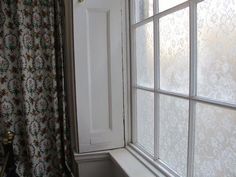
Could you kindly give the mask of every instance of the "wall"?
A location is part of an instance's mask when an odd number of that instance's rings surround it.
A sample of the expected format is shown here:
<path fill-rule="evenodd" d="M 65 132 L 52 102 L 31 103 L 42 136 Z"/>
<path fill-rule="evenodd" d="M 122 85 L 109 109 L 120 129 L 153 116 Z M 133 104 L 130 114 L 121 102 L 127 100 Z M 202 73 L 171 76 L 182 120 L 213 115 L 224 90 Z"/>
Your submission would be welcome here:
<path fill-rule="evenodd" d="M 79 177 L 113 177 L 113 166 L 111 161 L 109 160 L 97 160 L 99 161 L 95 161 L 80 163 L 79 166 Z"/>
<path fill-rule="evenodd" d="M 97 156 L 89 155 L 83 155 L 83 157 L 76 158 L 79 170 L 79 177 L 127 177 L 127 176 L 120 167 L 111 160 L 109 155 L 106 155 L 102 154 L 100 155 L 95 155 Z"/>

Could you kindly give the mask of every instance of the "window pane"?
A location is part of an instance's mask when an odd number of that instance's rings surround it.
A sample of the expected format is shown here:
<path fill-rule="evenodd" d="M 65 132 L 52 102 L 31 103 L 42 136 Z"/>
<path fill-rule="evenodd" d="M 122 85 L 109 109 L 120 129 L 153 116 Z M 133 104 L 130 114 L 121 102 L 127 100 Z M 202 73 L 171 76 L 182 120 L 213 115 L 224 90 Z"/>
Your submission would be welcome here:
<path fill-rule="evenodd" d="M 153 151 L 154 147 L 154 94 L 151 92 L 144 91 L 140 90 L 137 90 L 137 143 L 143 147 L 146 151 L 152 154 L 153 154 L 154 150 Z"/>
<path fill-rule="evenodd" d="M 189 101 L 187 100 L 177 98 L 168 96 L 160 96 L 160 151 L 160 159 L 164 162 L 181 176 L 186 176 L 187 168 L 187 156 L 188 136 L 188 121 Z"/>
<path fill-rule="evenodd" d="M 198 103 L 196 111 L 196 119 L 195 142 L 195 146 L 194 169 L 194 177 L 231 177 L 236 176 L 236 115 L 236 111 L 231 110 L 214 106 L 203 104 Z"/>
<path fill-rule="evenodd" d="M 187 0 L 159 0 L 159 7 L 160 11 L 159 9 L 160 12 L 168 9 L 175 6 L 180 4 L 186 1 Z"/>
<path fill-rule="evenodd" d="M 187 8 L 164 17 L 160 19 L 160 79 L 161 89 L 169 91 L 187 94 L 189 93 L 189 12 L 188 8 Z"/>
<path fill-rule="evenodd" d="M 138 22 L 149 17 L 153 15 L 153 0 L 134 0 L 135 4 L 135 10 L 136 18 L 136 22 Z"/>
<path fill-rule="evenodd" d="M 229 102 L 236 103 L 236 39 L 236 0 L 206 0 L 200 3 L 199 2 L 197 13 L 198 11 L 198 95 L 217 100 Z"/>
<path fill-rule="evenodd" d="M 138 85 L 154 88 L 154 63 L 153 38 L 153 22 L 151 22 L 147 24 L 140 27 L 136 29 L 136 54 L 137 74 L 137 81 Z"/>

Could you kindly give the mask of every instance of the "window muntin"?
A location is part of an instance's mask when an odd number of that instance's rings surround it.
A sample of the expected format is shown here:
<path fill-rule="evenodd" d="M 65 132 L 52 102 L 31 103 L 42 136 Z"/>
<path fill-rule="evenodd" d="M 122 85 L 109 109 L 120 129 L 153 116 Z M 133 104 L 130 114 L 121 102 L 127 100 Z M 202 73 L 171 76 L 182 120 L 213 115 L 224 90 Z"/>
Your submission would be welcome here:
<path fill-rule="evenodd" d="M 132 74 L 133 126 L 133 143 L 140 147 L 137 138 L 141 124 L 137 128 L 137 112 L 143 116 L 142 120 L 152 120 L 154 125 L 150 126 L 153 142 L 147 145 L 143 143 L 141 149 L 149 153 L 157 164 L 162 165 L 171 173 L 178 176 L 199 177 L 205 175 L 213 177 L 230 176 L 236 176 L 236 169 L 232 167 L 228 170 L 232 165 L 236 163 L 236 136 L 234 135 L 236 124 L 236 117 L 234 113 L 236 110 L 236 87 L 235 82 L 236 72 L 236 58 L 234 50 L 236 49 L 235 37 L 236 31 L 236 0 L 206 0 L 172 1 L 173 4 L 169 4 L 169 1 L 153 0 L 153 6 L 154 12 L 150 12 L 146 17 L 138 19 L 134 16 L 131 26 L 132 41 Z M 154 53 L 154 58 L 140 57 L 138 63 L 146 63 L 153 60 L 153 66 L 144 66 L 144 68 L 154 68 L 154 71 L 150 70 L 148 71 L 152 76 L 145 75 L 150 84 L 139 82 L 143 76 L 138 75 L 136 46 L 137 36 L 135 33 L 138 28 L 141 29 L 146 25 L 143 35 L 148 32 L 148 36 L 153 36 L 153 40 L 147 39 L 143 46 L 143 51 L 148 51 L 147 46 L 154 49 L 150 55 L 151 57 Z M 146 106 L 146 103 L 137 105 L 137 90 L 153 95 L 153 105 Z M 205 153 L 211 150 L 217 152 L 216 144 L 221 145 L 219 139 L 221 138 L 227 142 L 223 148 L 219 149 L 218 156 L 211 156 L 211 160 L 205 158 Z M 150 114 L 155 118 L 147 118 L 140 111 L 141 109 L 154 110 Z M 209 127 L 209 123 L 201 129 L 201 128 L 208 119 L 216 123 L 220 127 Z M 202 141 L 202 136 L 212 134 L 212 137 L 206 137 L 208 144 Z M 182 52 L 174 48 L 181 44 L 183 45 Z M 176 141 L 181 142 L 180 144 L 176 143 L 176 148 L 171 149 L 171 145 Z M 206 171 L 206 166 L 211 166 L 210 171 Z M 185 11 L 185 15 L 175 15 Z M 153 146 L 153 152 L 150 152 L 150 146 Z M 221 160 L 213 161 L 219 157 L 223 158 Z M 147 123 L 143 123 L 145 127 L 147 130 Z M 232 163 L 228 166 L 222 163 Z M 223 19 L 222 26 L 219 22 Z M 134 5 L 137 0 L 133 0 Z M 161 6 L 161 2 L 166 4 Z M 220 120 L 220 125 L 216 122 Z M 182 137 L 179 141 L 177 137 Z M 153 30 L 153 34 L 149 33 Z M 182 126 L 179 130 L 178 126 Z M 172 135 L 176 133 L 176 137 Z M 175 156 L 172 154 L 179 154 Z"/>

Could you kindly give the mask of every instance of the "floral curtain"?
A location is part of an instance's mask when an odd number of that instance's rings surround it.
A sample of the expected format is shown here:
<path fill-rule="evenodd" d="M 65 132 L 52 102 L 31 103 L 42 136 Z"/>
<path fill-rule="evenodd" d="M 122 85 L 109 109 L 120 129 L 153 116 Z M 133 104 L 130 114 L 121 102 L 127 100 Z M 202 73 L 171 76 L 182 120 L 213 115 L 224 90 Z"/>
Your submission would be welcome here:
<path fill-rule="evenodd" d="M 0 134 L 7 129 L 13 131 L 16 135 L 14 142 L 14 150 L 16 157 L 17 173 L 22 177 L 54 177 L 69 176 L 69 167 L 72 162 L 71 150 L 69 142 L 69 126 L 66 111 L 64 83 L 63 62 L 64 58 L 63 47 L 63 21 L 64 9 L 62 0 L 1 0 L 0 3 Z"/>

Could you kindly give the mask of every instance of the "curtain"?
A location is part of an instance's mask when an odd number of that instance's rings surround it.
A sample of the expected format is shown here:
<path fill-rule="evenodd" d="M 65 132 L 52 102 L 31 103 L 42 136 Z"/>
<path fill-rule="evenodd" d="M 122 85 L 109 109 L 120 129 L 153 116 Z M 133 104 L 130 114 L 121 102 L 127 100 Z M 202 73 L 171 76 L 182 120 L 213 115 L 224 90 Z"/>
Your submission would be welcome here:
<path fill-rule="evenodd" d="M 64 60 L 63 43 L 63 26 L 64 8 L 62 0 L 1 0 L 0 3 L 0 125 L 0 133 L 3 133 L 4 129 L 13 131 L 16 135 L 14 142 L 14 151 L 16 158 L 17 173 L 22 177 L 54 177 L 69 176 L 70 169 L 67 167 L 72 166 L 72 153 L 69 138 L 69 125 L 66 111 L 63 64 Z"/>

